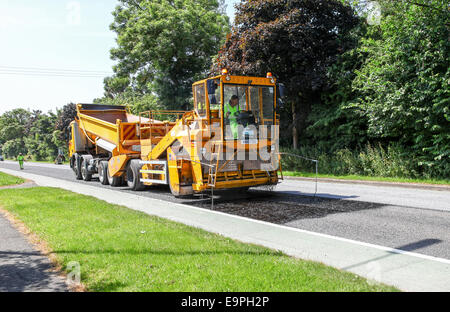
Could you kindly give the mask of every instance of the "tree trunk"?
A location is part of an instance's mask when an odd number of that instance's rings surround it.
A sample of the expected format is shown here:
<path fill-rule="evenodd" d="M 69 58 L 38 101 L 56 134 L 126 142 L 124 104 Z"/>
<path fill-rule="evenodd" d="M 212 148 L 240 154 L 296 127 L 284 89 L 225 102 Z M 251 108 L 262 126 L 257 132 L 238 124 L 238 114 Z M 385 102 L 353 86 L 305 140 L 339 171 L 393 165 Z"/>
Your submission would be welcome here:
<path fill-rule="evenodd" d="M 297 120 L 297 116 L 296 103 L 294 100 L 292 103 L 292 114 L 293 128 L 292 126 L 293 149 L 298 149 L 298 135 Z"/>

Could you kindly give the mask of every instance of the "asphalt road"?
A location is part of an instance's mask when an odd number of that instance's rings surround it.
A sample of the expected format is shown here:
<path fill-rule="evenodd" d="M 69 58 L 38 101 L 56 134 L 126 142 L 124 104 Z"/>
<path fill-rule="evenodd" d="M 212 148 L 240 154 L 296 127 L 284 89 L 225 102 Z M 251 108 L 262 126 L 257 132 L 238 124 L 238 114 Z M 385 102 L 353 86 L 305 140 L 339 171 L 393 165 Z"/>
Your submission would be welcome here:
<path fill-rule="evenodd" d="M 63 278 L 51 271 L 52 267 L 48 258 L 33 248 L 27 241 L 4 217 L 0 215 L 0 292 L 43 292 L 66 291 L 68 290 Z"/>
<path fill-rule="evenodd" d="M 285 180 L 272 191 L 261 189 L 252 190 L 248 193 L 225 192 L 216 195 L 214 209 L 221 211 L 311 231 L 428 255 L 443 258 L 450 259 L 450 191 L 352 184 L 334 183 L 318 183 L 318 197 L 314 199 L 311 195 L 314 191 L 314 182 L 308 181 Z M 208 197 L 197 196 L 191 199 L 175 199 L 166 186 L 156 186 L 138 195 L 207 208 L 210 208 L 211 202 Z M 72 172 L 68 166 L 59 166 L 48 164 L 25 163 L 25 172 L 47 176 L 69 181 L 76 181 Z M 7 162 L 0 162 L 0 168 L 19 170 L 17 163 Z M 107 188 L 94 179 L 90 182 L 78 182 Z M 134 193 L 126 187 L 118 187 L 116 191 Z"/>

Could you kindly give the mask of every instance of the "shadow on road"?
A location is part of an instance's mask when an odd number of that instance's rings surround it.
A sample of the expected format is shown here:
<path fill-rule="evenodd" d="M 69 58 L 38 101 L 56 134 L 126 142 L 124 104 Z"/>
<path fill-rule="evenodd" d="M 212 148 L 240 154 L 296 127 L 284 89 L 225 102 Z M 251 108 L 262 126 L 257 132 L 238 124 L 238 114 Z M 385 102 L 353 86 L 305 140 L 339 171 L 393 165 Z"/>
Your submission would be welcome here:
<path fill-rule="evenodd" d="M 24 252 L 0 251 L 0 292 L 15 292 L 32 291 L 34 292 L 67 291 L 64 281 L 54 274 L 50 272 L 52 268 L 47 259 L 42 256 L 39 252 Z"/>
<path fill-rule="evenodd" d="M 438 244 L 442 242 L 442 240 L 436 239 L 425 239 L 418 241 L 405 245 L 393 248 L 395 249 L 403 251 L 407 251 L 411 252 L 420 249 L 431 246 L 431 245 Z M 361 262 L 342 268 L 343 270 L 347 270 L 358 267 L 370 264 L 382 259 L 383 259 L 400 254 L 400 252 L 392 251 L 386 251 L 387 254 L 383 256 L 374 258 Z"/>

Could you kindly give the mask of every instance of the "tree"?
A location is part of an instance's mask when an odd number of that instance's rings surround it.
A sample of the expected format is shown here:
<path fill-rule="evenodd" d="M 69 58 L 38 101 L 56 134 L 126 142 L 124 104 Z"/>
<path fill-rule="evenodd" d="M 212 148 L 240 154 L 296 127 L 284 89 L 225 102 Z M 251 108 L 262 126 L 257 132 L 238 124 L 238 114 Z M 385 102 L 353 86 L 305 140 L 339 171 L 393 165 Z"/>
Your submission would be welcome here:
<path fill-rule="evenodd" d="M 337 61 L 328 69 L 329 87 L 321 91 L 321 101 L 312 106 L 311 111 L 307 118 L 307 126 L 301 138 L 304 146 L 315 146 L 320 150 L 329 153 L 333 153 L 340 149 L 347 148 L 353 150 L 357 150 L 366 145 L 369 138 L 367 132 L 367 118 L 364 110 L 353 104 L 358 103 L 359 92 L 351 87 L 356 75 L 355 71 L 360 69 L 362 65 L 366 60 L 366 55 L 359 50 L 358 43 L 361 37 L 365 35 L 366 29 L 363 24 L 355 30 L 353 36 L 355 48 L 350 50 L 339 56 Z"/>
<path fill-rule="evenodd" d="M 29 111 L 22 109 L 16 109 L 6 112 L 0 116 L 0 144 L 2 151 L 6 156 L 11 158 L 15 157 L 20 153 L 26 154 L 26 150 L 24 142 L 24 138 L 28 134 L 29 122 L 32 116 L 32 115 Z"/>
<path fill-rule="evenodd" d="M 126 106 L 130 109 L 132 113 L 137 114 L 141 112 L 152 110 L 159 110 L 164 108 L 158 103 L 157 97 L 152 94 L 148 94 L 142 95 L 132 91 L 128 90 L 124 92 L 119 94 L 113 98 L 105 97 L 99 99 L 95 99 L 93 102 L 97 104 Z"/>
<path fill-rule="evenodd" d="M 219 55 L 216 68 L 226 67 L 234 74 L 265 76 L 268 71 L 273 72 L 286 86 L 289 91 L 289 99 L 293 121 L 291 127 L 293 134 L 293 147 L 297 148 L 298 138 L 298 126 L 305 128 L 305 122 L 312 102 L 318 99 L 318 93 L 327 83 L 326 73 L 329 65 L 334 63 L 338 55 L 349 49 L 344 38 L 349 31 L 357 25 L 359 20 L 350 6 L 346 5 L 341 1 L 330 0 L 245 0 L 236 6 L 237 10 L 233 29 Z"/>
<path fill-rule="evenodd" d="M 24 109 L 14 109 L 14 110 L 6 112 L 0 117 L 0 144 L 3 144 L 10 140 L 13 140 L 19 138 L 23 138 L 26 134 L 28 130 L 26 126 L 31 118 L 31 113 Z"/>
<path fill-rule="evenodd" d="M 156 96 L 163 107 L 170 109 L 188 109 L 191 90 L 191 84 L 196 80 L 206 75 L 212 61 L 212 56 L 216 55 L 229 28 L 229 21 L 222 8 L 223 1 L 215 0 L 122 0 L 113 13 L 115 22 L 110 27 L 117 35 L 117 47 L 111 50 L 111 58 L 118 62 L 114 69 L 115 75 L 105 79 L 105 97 L 113 98 L 127 91 L 139 95 L 152 94 Z"/>
<path fill-rule="evenodd" d="M 19 153 L 31 156 L 38 160 L 50 159 L 56 156 L 58 148 L 54 139 L 55 124 L 58 117 L 51 112 L 45 114 L 38 110 L 30 111 L 22 109 L 16 109 L 6 112 L 0 116 L 0 145 L 3 153 L 12 158 L 17 157 Z"/>
<path fill-rule="evenodd" d="M 10 140 L 6 142 L 2 145 L 2 153 L 3 153 L 9 158 L 15 158 L 21 153 L 25 155 L 27 154 L 27 150 L 25 146 L 24 142 L 22 138 L 18 138 L 16 139 Z"/>
<path fill-rule="evenodd" d="M 368 122 L 368 136 L 390 142 L 398 142 L 410 151 L 409 156 L 414 155 L 424 170 L 431 171 L 436 176 L 450 176 L 450 132 L 449 121 L 450 93 L 449 40 L 450 14 L 448 10 L 448 1 L 441 0 L 389 1 L 383 0 L 380 3 L 383 15 L 379 26 L 375 25 L 371 35 L 363 38 L 360 49 L 368 56 L 361 69 L 355 71 L 356 75 L 352 85 L 360 94 L 359 99 L 353 106 L 363 110 Z"/>
<path fill-rule="evenodd" d="M 44 160 L 53 159 L 57 156 L 58 146 L 56 146 L 53 137 L 53 133 L 55 129 L 55 125 L 57 120 L 57 116 L 51 112 L 47 114 L 43 114 L 39 111 L 35 111 L 35 116 L 29 132 L 24 139 L 25 145 L 28 151 L 28 154 L 33 155 L 36 160 Z"/>
<path fill-rule="evenodd" d="M 59 131 L 60 137 L 59 135 L 59 140 L 64 142 L 68 142 L 70 139 L 70 131 L 69 127 L 71 122 L 74 121 L 75 118 L 77 114 L 76 106 L 74 103 L 71 103 L 67 104 L 61 109 L 57 111 L 57 120 L 55 126 L 55 130 Z"/>

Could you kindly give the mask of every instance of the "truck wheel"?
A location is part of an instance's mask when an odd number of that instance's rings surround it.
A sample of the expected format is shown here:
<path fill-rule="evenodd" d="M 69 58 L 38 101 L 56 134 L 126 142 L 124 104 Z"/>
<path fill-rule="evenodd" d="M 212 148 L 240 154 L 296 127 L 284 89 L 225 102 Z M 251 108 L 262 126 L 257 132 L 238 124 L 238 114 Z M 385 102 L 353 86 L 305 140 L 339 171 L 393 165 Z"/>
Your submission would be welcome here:
<path fill-rule="evenodd" d="M 109 184 L 108 177 L 108 162 L 106 161 L 101 161 L 99 165 L 98 172 L 99 176 L 99 180 L 102 185 L 107 185 Z"/>
<path fill-rule="evenodd" d="M 72 167 L 73 171 L 74 171 L 76 179 L 78 180 L 82 180 L 83 178 L 81 172 L 81 159 L 80 155 L 76 154 L 74 154 L 71 159 Z"/>
<path fill-rule="evenodd" d="M 83 181 L 91 181 L 92 177 L 92 172 L 91 174 L 88 170 L 88 164 L 89 166 L 88 159 L 88 158 L 83 156 L 81 158 L 81 164 L 80 169 Z"/>
<path fill-rule="evenodd" d="M 108 182 L 111 186 L 116 187 L 120 186 L 122 184 L 122 180 L 123 181 L 121 176 L 113 176 L 115 177 L 110 176 L 109 170 L 107 170 L 107 176 Z"/>
<path fill-rule="evenodd" d="M 141 167 L 139 159 L 133 159 L 129 161 L 126 172 L 126 182 L 128 186 L 129 187 L 134 191 L 141 191 L 145 189 L 145 185 L 140 181 L 141 177 L 140 169 Z"/>

